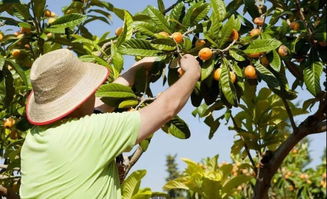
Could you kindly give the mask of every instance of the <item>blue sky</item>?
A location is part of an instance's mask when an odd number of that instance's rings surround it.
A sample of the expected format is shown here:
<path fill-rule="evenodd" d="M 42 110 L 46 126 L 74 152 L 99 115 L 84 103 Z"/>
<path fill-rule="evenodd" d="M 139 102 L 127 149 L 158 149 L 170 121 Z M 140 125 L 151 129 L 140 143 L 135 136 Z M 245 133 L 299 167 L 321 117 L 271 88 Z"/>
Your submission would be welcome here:
<path fill-rule="evenodd" d="M 179 140 L 161 131 L 156 132 L 153 138 L 148 150 L 135 165 L 132 170 L 145 169 L 148 171 L 142 182 L 142 187 L 149 187 L 156 191 L 160 191 L 165 182 L 165 177 L 167 176 L 165 162 L 166 155 L 171 154 L 177 154 L 177 161 L 180 169 L 185 168 L 184 163 L 179 159 L 183 157 L 189 158 L 196 161 L 200 161 L 202 158 L 209 157 L 219 154 L 219 161 L 230 161 L 230 149 L 233 143 L 233 137 L 235 133 L 227 129 L 227 126 L 222 123 L 218 131 L 210 141 L 208 137 L 209 128 L 198 118 L 194 118 L 191 114 L 194 108 L 188 103 L 179 114 L 189 125 L 192 134 L 190 139 L 184 140 Z M 143 10 L 148 5 L 157 5 L 156 0 L 114 0 L 109 1 L 119 8 L 126 9 L 133 13 Z M 310 147 L 311 154 L 314 160 L 311 166 L 315 165 L 320 162 L 320 158 L 323 150 L 326 146 L 326 133 L 314 135 L 309 136 L 310 140 L 312 141 Z M 110 26 L 103 23 L 95 23 L 90 27 L 91 32 L 100 35 L 105 32 L 109 31 L 113 32 L 109 35 L 113 35 L 114 30 L 118 27 L 122 26 L 123 22 L 115 16 L 113 14 L 113 22 Z M 51 9 L 59 15 L 62 14 L 61 9 L 63 6 L 68 4 L 72 1 L 60 1 L 48 0 L 49 9 Z M 151 86 L 154 93 L 158 93 L 162 91 L 162 81 L 158 81 L 156 84 Z M 128 69 L 130 65 L 132 65 L 134 61 L 132 57 L 126 57 L 125 62 L 125 69 Z M 311 97 L 309 93 L 303 90 L 300 95 L 304 97 L 299 99 L 300 102 Z M 170 0 L 164 0 L 166 7 L 174 3 L 176 1 Z M 303 120 L 303 116 L 295 118 L 298 122 Z"/>

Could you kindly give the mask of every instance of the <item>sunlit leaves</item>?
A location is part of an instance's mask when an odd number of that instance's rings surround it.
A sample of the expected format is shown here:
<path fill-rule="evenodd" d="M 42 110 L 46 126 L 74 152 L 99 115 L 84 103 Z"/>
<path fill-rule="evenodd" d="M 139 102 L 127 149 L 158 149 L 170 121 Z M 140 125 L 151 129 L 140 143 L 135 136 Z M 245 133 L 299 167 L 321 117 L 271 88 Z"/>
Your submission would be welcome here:
<path fill-rule="evenodd" d="M 137 39 L 131 39 L 126 41 L 120 46 L 119 51 L 124 54 L 138 56 L 153 56 L 157 55 L 162 51 L 154 49 L 151 45 L 151 43 L 145 40 Z"/>
<path fill-rule="evenodd" d="M 281 45 L 281 42 L 275 39 L 257 39 L 253 41 L 252 41 L 248 47 L 244 51 L 244 53 L 248 54 L 255 53 L 259 53 L 268 52 L 277 48 Z"/>
<path fill-rule="evenodd" d="M 304 80 L 305 84 L 312 95 L 317 96 L 321 90 L 320 85 L 320 79 L 323 69 L 323 64 L 320 62 L 313 62 L 312 65 L 304 69 Z"/>

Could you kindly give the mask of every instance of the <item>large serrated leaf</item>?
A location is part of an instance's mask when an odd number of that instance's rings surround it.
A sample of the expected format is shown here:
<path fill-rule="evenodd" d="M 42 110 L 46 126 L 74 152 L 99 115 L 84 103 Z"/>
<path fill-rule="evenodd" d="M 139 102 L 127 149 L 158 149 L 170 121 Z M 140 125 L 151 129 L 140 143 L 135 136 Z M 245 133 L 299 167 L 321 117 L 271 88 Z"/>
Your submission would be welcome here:
<path fill-rule="evenodd" d="M 122 193 L 122 199 L 129 199 L 133 198 L 133 194 L 137 193 L 137 192 L 139 189 L 141 183 L 141 179 L 146 175 L 146 170 L 137 170 L 128 176 L 124 181 L 121 187 Z"/>
<path fill-rule="evenodd" d="M 129 99 L 125 100 L 120 103 L 119 102 L 118 108 L 128 108 L 136 106 L 139 102 L 138 100 L 134 99 Z"/>
<path fill-rule="evenodd" d="M 191 17 L 191 21 L 190 25 L 195 25 L 197 24 L 206 17 L 210 9 L 210 5 L 205 3 L 201 5 L 195 9 L 194 9 Z"/>
<path fill-rule="evenodd" d="M 115 44 L 112 44 L 111 46 L 111 50 L 112 62 L 116 70 L 119 74 L 122 71 L 124 62 L 123 56 L 119 53 L 117 48 Z"/>
<path fill-rule="evenodd" d="M 53 22 L 49 28 L 46 29 L 49 31 L 50 31 L 53 29 L 59 29 L 72 28 L 82 23 L 86 18 L 86 16 L 84 15 L 79 14 L 75 13 L 71 13 L 73 14 L 65 15 L 63 16 L 58 18 L 55 22 Z"/>
<path fill-rule="evenodd" d="M 26 75 L 24 71 L 21 67 L 21 66 L 17 64 L 17 63 L 10 59 L 6 59 L 7 62 L 12 66 L 13 66 L 13 67 L 22 79 L 25 85 L 28 86 L 28 81 Z"/>
<path fill-rule="evenodd" d="M 226 14 L 226 10 L 224 1 L 220 0 L 212 0 L 210 1 L 211 5 L 211 6 L 213 10 L 213 12 L 216 18 L 216 20 L 221 21 L 225 18 Z"/>
<path fill-rule="evenodd" d="M 215 61 L 212 59 L 209 60 L 202 64 L 201 71 L 201 81 L 205 80 L 207 78 L 211 75 L 214 69 L 214 65 Z"/>
<path fill-rule="evenodd" d="M 271 89 L 277 89 L 275 88 L 279 87 L 279 82 L 273 73 L 271 72 L 258 61 L 255 63 L 256 69 L 259 73 L 259 75 L 267 84 Z"/>
<path fill-rule="evenodd" d="M 244 50 L 244 53 L 249 54 L 255 53 L 259 53 L 268 52 L 277 48 L 282 44 L 281 42 L 275 39 L 256 39 L 251 42 L 247 49 Z"/>
<path fill-rule="evenodd" d="M 175 27 L 177 24 L 177 23 L 173 21 L 178 21 L 182 20 L 180 19 L 183 13 L 184 5 L 184 4 L 185 3 L 181 2 L 177 4 L 172 10 L 169 15 L 169 17 L 170 25 L 171 29 L 175 29 Z"/>
<path fill-rule="evenodd" d="M 137 56 L 155 56 L 162 51 L 154 49 L 153 49 L 149 41 L 138 39 L 131 39 L 127 41 L 126 41 L 119 47 L 119 51 L 123 54 Z"/>
<path fill-rule="evenodd" d="M 236 104 L 236 100 L 235 89 L 233 85 L 231 84 L 229 72 L 230 71 L 228 65 L 229 64 L 227 60 L 224 59 L 221 66 L 222 72 L 221 70 L 221 75 L 219 83 L 220 83 L 220 88 L 221 88 L 224 95 L 226 99 L 230 104 L 234 105 Z"/>
<path fill-rule="evenodd" d="M 237 30 L 238 31 L 240 27 L 240 21 L 238 17 L 236 20 L 234 14 L 233 17 L 232 15 L 224 26 L 223 24 L 223 26 L 220 33 L 220 37 L 217 43 L 218 43 L 218 47 L 221 48 L 229 39 L 233 29 Z"/>
<path fill-rule="evenodd" d="M 46 2 L 46 0 L 32 0 L 33 6 L 32 6 L 35 17 L 40 18 L 42 16 L 43 16 L 45 6 Z"/>
<path fill-rule="evenodd" d="M 235 191 L 235 187 L 236 188 L 240 185 L 247 182 L 253 178 L 252 176 L 241 175 L 237 175 L 239 176 L 236 176 L 227 181 L 224 185 L 222 189 L 222 191 L 228 195 L 234 191 Z"/>
<path fill-rule="evenodd" d="M 133 23 L 133 19 L 131 15 L 128 11 L 124 11 L 124 22 L 123 31 L 119 36 L 117 41 L 116 44 L 118 46 L 126 40 L 127 40 L 131 39 L 133 32 L 133 26 L 131 24 Z"/>
<path fill-rule="evenodd" d="M 98 97 L 102 97 L 119 98 L 136 98 L 136 96 L 133 91 L 130 87 L 115 83 L 111 83 L 102 86 L 97 90 L 96 95 Z"/>
<path fill-rule="evenodd" d="M 304 69 L 304 81 L 306 86 L 308 90 L 312 95 L 316 96 L 320 93 L 321 89 L 320 84 L 320 77 L 322 73 L 323 69 L 323 66 L 322 62 L 313 62 L 311 66 Z"/>
<path fill-rule="evenodd" d="M 17 11 L 23 18 L 23 19 L 27 20 L 31 18 L 31 16 L 29 12 L 29 7 L 28 9 L 27 5 L 19 3 L 15 4 L 13 4 L 13 6 Z"/>
<path fill-rule="evenodd" d="M 176 44 L 173 40 L 168 38 L 169 39 L 156 39 L 152 41 L 150 45 L 154 48 L 158 50 L 169 51 L 175 50 L 176 48 Z"/>
<path fill-rule="evenodd" d="M 164 131 L 178 138 L 182 139 L 186 139 L 190 137 L 190 131 L 187 124 L 179 117 L 177 116 L 176 115 L 173 119 L 168 122 L 164 125 L 169 127 Z"/>
<path fill-rule="evenodd" d="M 148 6 L 147 9 L 147 11 L 153 22 L 164 31 L 168 33 L 171 33 L 168 22 L 164 16 L 159 10 L 152 6 Z"/>
<path fill-rule="evenodd" d="M 281 67 L 281 60 L 279 54 L 275 51 L 277 50 L 273 50 L 273 58 L 270 64 L 270 65 L 275 71 L 279 72 Z"/>

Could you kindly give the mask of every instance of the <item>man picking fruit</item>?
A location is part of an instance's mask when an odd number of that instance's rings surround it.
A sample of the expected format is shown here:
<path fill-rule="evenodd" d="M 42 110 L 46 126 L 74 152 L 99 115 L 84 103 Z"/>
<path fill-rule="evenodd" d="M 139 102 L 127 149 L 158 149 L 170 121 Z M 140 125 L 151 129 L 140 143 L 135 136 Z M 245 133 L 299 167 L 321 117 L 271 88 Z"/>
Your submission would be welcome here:
<path fill-rule="evenodd" d="M 60 49 L 46 54 L 38 58 L 34 63 L 31 70 L 30 77 L 33 90 L 27 100 L 26 112 L 29 122 L 35 125 L 27 135 L 21 150 L 21 171 L 22 175 L 20 192 L 21 198 L 62 198 L 83 199 L 96 198 L 119 199 L 121 195 L 117 169 L 114 158 L 127 149 L 133 146 L 152 134 L 179 112 L 185 104 L 190 95 L 200 75 L 200 65 L 192 55 L 183 55 L 180 61 L 180 66 L 185 72 L 179 80 L 159 96 L 154 102 L 138 111 L 119 113 L 92 114 L 95 103 L 95 91 L 107 78 L 109 72 L 105 67 L 91 63 L 81 62 L 70 50 Z M 141 67 L 150 67 L 155 59 L 146 58 L 138 62 L 114 82 L 129 86 L 134 83 L 136 71 Z M 105 107 L 109 112 L 111 108 Z"/>

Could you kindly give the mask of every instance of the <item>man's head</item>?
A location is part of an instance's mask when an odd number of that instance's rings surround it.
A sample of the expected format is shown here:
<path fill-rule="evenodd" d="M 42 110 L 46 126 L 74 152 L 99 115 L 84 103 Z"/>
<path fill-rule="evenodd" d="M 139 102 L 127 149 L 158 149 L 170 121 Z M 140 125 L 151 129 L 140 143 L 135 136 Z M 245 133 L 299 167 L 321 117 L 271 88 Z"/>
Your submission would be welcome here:
<path fill-rule="evenodd" d="M 44 125 L 52 123 L 68 115 L 78 109 L 83 104 L 92 104 L 91 102 L 94 97 L 95 90 L 105 81 L 108 75 L 108 71 L 105 67 L 95 64 L 82 62 L 70 51 L 66 49 L 60 49 L 48 53 L 38 58 L 33 64 L 30 75 L 33 90 L 28 98 L 26 108 L 27 117 L 30 123 L 37 125 Z"/>

